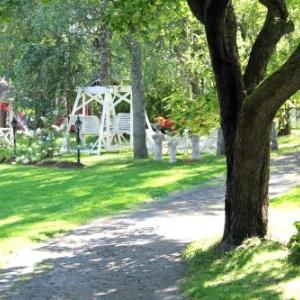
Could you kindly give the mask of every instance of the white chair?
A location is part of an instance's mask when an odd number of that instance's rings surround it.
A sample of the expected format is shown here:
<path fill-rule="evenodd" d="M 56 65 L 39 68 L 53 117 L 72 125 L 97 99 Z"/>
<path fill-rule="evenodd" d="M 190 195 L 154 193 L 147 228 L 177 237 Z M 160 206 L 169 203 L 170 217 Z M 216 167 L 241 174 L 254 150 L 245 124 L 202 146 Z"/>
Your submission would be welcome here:
<path fill-rule="evenodd" d="M 131 118 L 130 113 L 118 113 L 116 117 L 116 121 L 115 130 L 114 129 L 115 134 L 119 134 L 121 135 L 126 134 L 130 135 L 131 133 Z"/>
<path fill-rule="evenodd" d="M 81 134 L 84 135 L 92 135 L 97 136 L 99 135 L 100 121 L 98 117 L 94 115 L 79 115 L 80 120 L 82 121 Z M 72 124 L 74 125 L 78 117 L 78 116 L 74 116 L 76 115 L 70 117 L 70 124 Z"/>

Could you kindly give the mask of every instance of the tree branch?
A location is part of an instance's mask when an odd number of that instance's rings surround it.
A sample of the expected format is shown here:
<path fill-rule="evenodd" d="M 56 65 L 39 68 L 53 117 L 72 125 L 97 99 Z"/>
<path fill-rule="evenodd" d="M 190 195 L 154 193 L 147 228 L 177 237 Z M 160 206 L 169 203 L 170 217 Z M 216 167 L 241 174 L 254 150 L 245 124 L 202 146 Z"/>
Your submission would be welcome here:
<path fill-rule="evenodd" d="M 232 4 L 231 0 L 208 0 L 204 1 L 198 0 L 187 0 L 193 12 L 200 21 L 204 23 L 213 68 L 215 76 L 221 112 L 221 122 L 225 141 L 225 145 L 227 156 L 227 163 L 231 167 L 234 157 L 232 156 L 236 132 L 238 116 L 242 105 L 243 99 L 245 98 L 243 81 L 238 52 L 237 41 L 237 25 L 235 13 Z M 228 172 L 230 178 L 232 170 L 229 166 Z"/>
<path fill-rule="evenodd" d="M 206 21 L 205 26 L 207 38 L 209 46 L 212 64 L 215 74 L 220 103 L 222 119 L 227 118 L 233 119 L 237 116 L 242 100 L 242 92 L 244 89 L 236 39 L 237 25 L 234 11 L 230 1 L 222 0 L 211 0 L 206 9 Z"/>
<path fill-rule="evenodd" d="M 187 0 L 189 6 L 191 10 L 198 20 L 204 24 L 205 24 L 205 21 L 206 7 L 209 1 L 210 0 Z"/>
<path fill-rule="evenodd" d="M 288 20 L 288 11 L 284 0 L 260 0 L 260 2 L 268 8 L 267 16 L 264 25 L 255 42 L 252 49 L 244 76 L 245 87 L 249 95 L 255 88 L 265 77 L 268 64 L 279 40 L 286 34 L 292 32 L 294 29 L 294 25 L 292 21 Z"/>
<path fill-rule="evenodd" d="M 292 55 L 288 60 L 279 70 L 275 72 L 271 75 L 256 88 L 251 95 L 246 98 L 244 104 L 244 108 L 250 112 L 256 111 L 260 111 L 261 107 L 266 105 L 266 111 L 270 118 L 272 119 L 282 104 L 300 89 L 300 43 L 299 45 Z"/>

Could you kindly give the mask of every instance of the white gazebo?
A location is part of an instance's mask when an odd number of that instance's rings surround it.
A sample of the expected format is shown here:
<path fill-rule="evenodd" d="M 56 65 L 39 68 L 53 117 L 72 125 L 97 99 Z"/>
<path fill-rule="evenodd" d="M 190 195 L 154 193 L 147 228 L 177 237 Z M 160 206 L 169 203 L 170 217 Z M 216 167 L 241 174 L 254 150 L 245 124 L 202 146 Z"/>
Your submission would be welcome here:
<path fill-rule="evenodd" d="M 5 111 L 6 115 L 6 117 L 4 127 L 0 127 L 0 141 L 3 141 L 10 145 L 13 145 L 13 130 L 11 124 L 11 122 L 13 118 L 13 99 L 9 98 L 9 95 L 10 89 L 9 85 L 4 79 L 0 80 L 0 111 Z M 1 122 L 2 124 L 2 119 Z"/>
<path fill-rule="evenodd" d="M 75 124 L 76 119 L 79 117 L 82 122 L 81 135 L 84 141 L 85 136 L 91 135 L 97 137 L 96 141 L 89 148 L 88 152 L 91 153 L 101 154 L 101 150 L 105 149 L 109 151 L 126 147 L 132 147 L 133 143 L 133 121 L 132 98 L 132 90 L 131 86 L 91 86 L 87 87 L 77 87 L 77 96 L 74 103 L 72 111 L 69 117 L 64 140 L 61 150 L 65 153 L 69 148 L 69 135 L 71 127 Z M 91 107 L 94 103 L 98 103 L 100 115 L 91 114 Z M 128 109 L 127 107 L 126 112 L 122 112 L 122 108 L 121 103 L 127 103 Z M 151 126 L 147 116 L 146 117 L 147 128 L 151 128 Z"/>

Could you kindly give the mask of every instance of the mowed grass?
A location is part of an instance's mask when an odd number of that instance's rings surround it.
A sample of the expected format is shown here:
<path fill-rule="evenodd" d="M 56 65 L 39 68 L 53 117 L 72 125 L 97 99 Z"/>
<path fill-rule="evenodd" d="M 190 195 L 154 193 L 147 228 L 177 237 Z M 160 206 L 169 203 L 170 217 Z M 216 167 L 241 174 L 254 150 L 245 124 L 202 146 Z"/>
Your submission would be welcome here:
<path fill-rule="evenodd" d="M 300 129 L 298 128 L 296 128 L 292 130 L 292 134 L 291 135 L 278 137 L 278 150 L 274 152 L 272 152 L 272 156 L 274 156 L 274 157 L 286 154 L 300 151 Z"/>
<path fill-rule="evenodd" d="M 160 197 L 170 192 L 187 188 L 193 185 L 203 183 L 212 178 L 224 174 L 225 169 L 224 158 L 208 156 L 201 162 L 191 162 L 182 159 L 176 164 L 169 164 L 167 160 L 158 163 L 152 160 L 133 161 L 130 153 L 120 153 L 118 154 L 108 154 L 98 157 L 94 156 L 84 158 L 83 162 L 88 166 L 83 169 L 63 169 L 48 167 L 10 165 L 0 165 L 0 264 L 4 261 L 11 252 L 25 247 L 34 242 L 41 241 L 57 234 L 62 233 L 95 218 L 111 215 L 136 207 L 146 200 Z"/>
<path fill-rule="evenodd" d="M 300 209 L 300 185 L 293 188 L 286 193 L 280 196 L 270 200 L 270 205 L 272 208 L 281 209 Z M 300 221 L 300 217 L 299 215 L 299 219 Z"/>
<path fill-rule="evenodd" d="M 288 253 L 287 247 L 279 243 L 268 241 L 261 241 L 257 239 L 251 239 L 235 250 L 226 253 L 221 251 L 211 242 L 205 242 L 203 241 L 192 244 L 187 248 L 184 254 L 184 258 L 188 265 L 187 278 L 183 285 L 183 290 L 188 299 L 198 300 L 212 300 L 216 299 L 221 300 L 248 300 L 259 299 L 263 300 L 290 299 L 300 299 L 300 268 L 289 263 L 287 259 Z"/>
<path fill-rule="evenodd" d="M 277 242 L 267 241 L 261 241 L 257 239 L 247 240 L 241 247 L 227 253 L 220 251 L 217 247 L 215 241 L 198 241 L 191 244 L 185 251 L 184 256 L 187 266 L 187 270 L 186 279 L 182 288 L 188 299 L 197 300 L 212 300 L 216 299 L 221 300 L 253 300 L 251 299 L 272 300 L 280 299 L 293 300 L 300 299 L 300 266 L 292 265 L 288 260 L 288 256 L 289 252 L 286 246 Z M 300 185 L 279 197 L 272 199 L 270 203 L 271 208 L 283 210 L 291 210 L 300 209 Z"/>

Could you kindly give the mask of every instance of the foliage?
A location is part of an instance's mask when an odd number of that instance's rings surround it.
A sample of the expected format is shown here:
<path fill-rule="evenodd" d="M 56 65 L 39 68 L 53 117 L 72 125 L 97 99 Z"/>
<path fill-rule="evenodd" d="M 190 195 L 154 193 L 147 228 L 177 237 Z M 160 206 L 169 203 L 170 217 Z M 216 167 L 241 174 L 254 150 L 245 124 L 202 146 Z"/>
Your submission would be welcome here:
<path fill-rule="evenodd" d="M 22 164 L 33 164 L 38 162 L 44 159 L 52 158 L 55 150 L 57 150 L 56 138 L 51 130 L 44 130 L 29 138 L 27 143 L 18 144 L 16 162 Z"/>
<path fill-rule="evenodd" d="M 287 261 L 288 251 L 287 247 L 279 243 L 268 241 L 261 241 L 257 239 L 251 239 L 244 242 L 241 246 L 234 250 L 228 252 L 224 252 L 219 249 L 210 242 L 200 241 L 194 243 L 187 248 L 184 255 L 188 268 L 186 279 L 183 285 L 184 292 L 191 300 L 198 299 L 204 300 L 215 299 L 225 300 L 232 299 L 241 299 L 241 294 L 243 299 L 247 300 L 254 299 L 296 299 L 300 292 L 299 277 L 300 279 L 300 269 L 291 265 Z"/>
<path fill-rule="evenodd" d="M 212 93 L 204 94 L 194 99 L 182 96 L 178 92 L 172 95 L 165 99 L 166 104 L 170 113 L 171 118 L 176 122 L 176 125 L 179 131 L 182 132 L 187 129 L 191 134 L 207 134 L 212 127 L 217 127 L 219 122 L 218 111 L 218 107 L 215 94 L 213 91 Z"/>
<path fill-rule="evenodd" d="M 0 163 L 2 163 L 6 161 L 11 159 L 13 157 L 14 151 L 13 153 L 13 148 L 6 142 L 4 140 L 0 140 Z"/>
<path fill-rule="evenodd" d="M 133 162 L 129 153 L 105 154 L 99 157 L 95 156 L 82 158 L 82 162 L 89 167 L 78 170 L 73 170 L 32 166 L 8 165 L 0 165 L 0 255 L 1 259 L 11 251 L 17 250 L 31 242 L 45 238 L 51 234 L 72 228 L 96 218 L 117 213 L 121 211 L 135 207 L 146 200 L 162 196 L 170 192 L 187 188 L 195 184 L 202 183 L 224 173 L 225 167 L 223 158 L 207 157 L 200 163 L 189 163 L 181 159 L 176 165 L 170 165 L 166 159 L 159 163 L 152 160 Z"/>
<path fill-rule="evenodd" d="M 20 141 L 17 146 L 17 155 L 16 162 L 22 164 L 33 164 L 38 162 L 44 159 L 52 159 L 54 155 L 59 153 L 61 131 L 57 131 L 56 126 L 51 125 L 51 121 L 44 117 L 42 119 L 44 127 L 43 128 L 39 128 L 35 131 L 31 131 L 31 135 L 26 135 L 20 136 Z"/>
<path fill-rule="evenodd" d="M 22 2 L 22 5 L 16 9 L 13 22 L 9 22 L 0 33 L 0 73 L 11 80 L 15 89 L 18 106 L 30 108 L 38 112 L 38 116 L 46 114 L 55 110 L 55 98 L 65 94 L 69 90 L 74 90 L 76 83 L 86 83 L 91 76 L 86 79 L 85 75 L 93 72 L 94 56 L 90 56 L 92 44 L 89 40 L 91 35 L 86 34 L 82 19 L 85 8 L 84 1 L 77 1 L 75 6 L 74 1 L 50 1 L 46 6 L 43 2 L 35 3 L 31 1 Z"/>
<path fill-rule="evenodd" d="M 290 261 L 298 265 L 300 265 L 300 221 L 299 221 L 294 224 L 296 228 L 297 232 L 296 234 L 292 236 L 289 243 L 290 253 L 289 257 Z"/>

